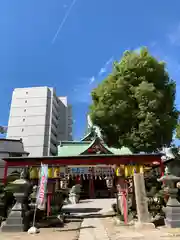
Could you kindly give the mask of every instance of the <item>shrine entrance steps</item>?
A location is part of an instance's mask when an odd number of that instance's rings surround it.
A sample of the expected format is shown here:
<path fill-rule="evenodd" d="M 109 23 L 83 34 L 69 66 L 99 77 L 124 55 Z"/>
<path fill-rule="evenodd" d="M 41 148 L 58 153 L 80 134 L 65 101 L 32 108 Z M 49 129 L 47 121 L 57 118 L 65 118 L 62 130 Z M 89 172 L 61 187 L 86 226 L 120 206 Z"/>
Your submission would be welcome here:
<path fill-rule="evenodd" d="M 102 216 L 111 212 L 112 214 L 112 204 L 116 203 L 116 199 L 114 198 L 110 198 L 106 199 L 91 199 L 81 200 L 80 203 L 76 204 L 68 204 L 63 206 L 62 211 L 63 212 L 70 213 L 71 217 L 72 216 L 78 217 L 77 216 L 84 218 L 88 216 L 91 217 L 95 216 L 94 217 L 102 215 Z"/>

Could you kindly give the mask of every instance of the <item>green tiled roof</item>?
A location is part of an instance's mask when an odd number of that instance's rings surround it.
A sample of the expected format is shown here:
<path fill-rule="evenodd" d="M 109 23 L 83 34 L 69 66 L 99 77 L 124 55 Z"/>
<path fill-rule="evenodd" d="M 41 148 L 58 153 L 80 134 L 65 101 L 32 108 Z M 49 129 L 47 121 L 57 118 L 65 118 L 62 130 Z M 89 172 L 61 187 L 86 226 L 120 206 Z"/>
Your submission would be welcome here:
<path fill-rule="evenodd" d="M 80 154 L 88 149 L 91 144 L 92 143 L 87 141 L 85 142 L 86 141 L 79 142 L 81 141 L 77 142 L 75 141 L 73 142 L 61 142 L 61 143 L 58 147 L 58 156 L 76 156 L 80 155 Z"/>
<path fill-rule="evenodd" d="M 109 148 L 107 147 L 109 150 L 110 151 L 116 155 L 128 155 L 133 154 L 131 150 L 129 148 L 125 147 L 119 148 L 121 149 L 115 148 Z"/>
<path fill-rule="evenodd" d="M 65 142 L 61 142 L 59 146 L 58 147 L 58 156 L 77 156 L 83 153 L 89 149 L 95 141 L 96 139 L 92 140 L 94 141 L 79 141 Z M 111 153 L 117 155 L 128 155 L 133 153 L 128 149 L 129 148 L 123 147 L 121 149 L 111 148 L 110 148 L 105 144 L 102 145 Z"/>

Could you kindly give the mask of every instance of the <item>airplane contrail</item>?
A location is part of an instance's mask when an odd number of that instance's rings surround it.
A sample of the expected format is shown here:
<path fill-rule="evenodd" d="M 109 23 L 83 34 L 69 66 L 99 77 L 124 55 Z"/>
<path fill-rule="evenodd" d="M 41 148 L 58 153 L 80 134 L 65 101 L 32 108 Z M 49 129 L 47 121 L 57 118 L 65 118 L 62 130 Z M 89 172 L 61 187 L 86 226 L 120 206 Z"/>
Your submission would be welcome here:
<path fill-rule="evenodd" d="M 52 44 L 54 44 L 58 36 L 67 20 L 71 12 L 71 11 L 76 3 L 77 1 L 78 0 L 73 0 L 66 13 L 59 26 L 56 33 L 55 34 L 52 40 Z"/>

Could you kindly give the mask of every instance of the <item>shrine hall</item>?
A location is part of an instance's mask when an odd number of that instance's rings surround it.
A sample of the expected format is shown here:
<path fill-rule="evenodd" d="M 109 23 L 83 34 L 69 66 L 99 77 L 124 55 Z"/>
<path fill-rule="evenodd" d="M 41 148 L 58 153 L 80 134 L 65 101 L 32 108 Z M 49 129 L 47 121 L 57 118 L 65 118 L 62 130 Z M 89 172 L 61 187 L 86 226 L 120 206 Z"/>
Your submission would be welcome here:
<path fill-rule="evenodd" d="M 73 185 L 79 183 L 82 185 L 82 191 L 86 197 L 100 197 L 102 191 L 108 195 L 110 192 L 111 198 L 113 193 L 108 189 L 112 189 L 114 178 L 118 167 L 124 168 L 125 177 L 132 177 L 134 172 L 146 172 L 147 170 L 158 166 L 161 171 L 163 171 L 163 166 L 161 160 L 162 154 L 133 154 L 126 146 L 119 149 L 108 147 L 100 137 L 96 133 L 92 128 L 84 138 L 79 141 L 61 141 L 57 149 L 57 156 L 37 157 L 14 157 L 4 158 L 5 163 L 4 176 L 4 183 L 6 183 L 8 167 L 15 167 L 17 168 L 28 167 L 30 178 L 35 184 L 38 184 L 40 164 L 48 164 L 48 190 L 54 192 L 55 182 L 68 180 L 69 188 Z"/>

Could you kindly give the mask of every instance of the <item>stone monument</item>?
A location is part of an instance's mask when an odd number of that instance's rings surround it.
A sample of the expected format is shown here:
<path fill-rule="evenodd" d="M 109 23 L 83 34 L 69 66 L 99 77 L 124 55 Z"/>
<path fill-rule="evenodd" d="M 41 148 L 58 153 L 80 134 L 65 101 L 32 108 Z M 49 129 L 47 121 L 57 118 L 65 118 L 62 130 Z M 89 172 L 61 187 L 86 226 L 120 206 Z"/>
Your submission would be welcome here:
<path fill-rule="evenodd" d="M 153 228 L 155 227 L 154 224 L 150 223 L 150 215 L 148 211 L 148 203 L 146 194 L 144 178 L 144 174 L 142 173 L 134 173 L 134 183 L 136 202 L 137 212 L 138 218 L 138 222 L 136 225 L 136 227 L 141 228 Z"/>

